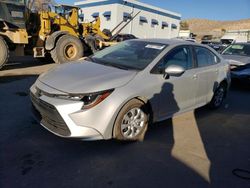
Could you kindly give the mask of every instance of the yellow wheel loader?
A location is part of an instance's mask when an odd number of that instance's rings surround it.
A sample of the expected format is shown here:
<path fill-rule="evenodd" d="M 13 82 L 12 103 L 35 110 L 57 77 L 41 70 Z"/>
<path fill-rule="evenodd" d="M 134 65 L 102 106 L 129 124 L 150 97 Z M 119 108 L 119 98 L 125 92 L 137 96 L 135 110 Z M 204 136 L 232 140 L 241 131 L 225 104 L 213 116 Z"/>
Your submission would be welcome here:
<path fill-rule="evenodd" d="M 44 57 L 49 54 L 50 54 L 55 63 L 62 63 L 70 61 L 76 60 L 84 56 L 84 52 L 89 50 L 93 53 L 97 50 L 102 49 L 103 47 L 112 45 L 117 43 L 115 37 L 124 27 L 130 23 L 138 13 L 128 21 L 122 25 L 122 21 L 115 29 L 119 28 L 120 25 L 122 28 L 118 30 L 118 32 L 112 36 L 111 32 L 107 30 L 101 31 L 100 28 L 100 19 L 98 16 L 94 21 L 87 23 L 81 23 L 78 21 L 82 19 L 79 15 L 79 8 L 74 6 L 62 5 L 57 5 L 52 8 L 48 7 L 44 10 L 40 11 L 36 14 L 30 15 L 31 20 L 29 21 L 33 27 L 38 28 L 34 33 L 30 32 L 28 25 L 27 27 L 28 33 L 32 34 L 31 40 L 35 41 L 35 45 L 33 41 L 34 57 Z"/>
<path fill-rule="evenodd" d="M 116 38 L 123 28 L 127 26 L 139 13 L 139 12 L 129 19 L 129 21 L 123 22 L 123 21 L 119 24 L 111 31 L 108 30 L 100 31 L 100 18 L 98 17 L 90 23 L 80 23 L 80 20 L 83 21 L 79 13 L 80 11 L 78 7 L 65 5 L 55 5 L 52 1 L 54 0 L 31 0 L 27 1 L 23 0 L 0 0 L 0 68 L 7 62 L 10 54 L 19 55 L 29 54 L 27 53 L 33 54 L 35 58 L 44 58 L 51 57 L 55 63 L 62 63 L 79 59 L 84 56 L 84 53 L 88 51 L 94 53 L 95 51 L 114 44 L 118 42 Z M 114 34 L 112 33 L 116 30 L 119 30 Z"/>
<path fill-rule="evenodd" d="M 25 5 L 24 1 L 18 0 L 0 0 L 0 70 L 8 60 L 9 56 L 12 55 L 24 55 L 24 46 L 29 43 L 28 42 L 28 35 L 26 31 L 25 24 Z"/>

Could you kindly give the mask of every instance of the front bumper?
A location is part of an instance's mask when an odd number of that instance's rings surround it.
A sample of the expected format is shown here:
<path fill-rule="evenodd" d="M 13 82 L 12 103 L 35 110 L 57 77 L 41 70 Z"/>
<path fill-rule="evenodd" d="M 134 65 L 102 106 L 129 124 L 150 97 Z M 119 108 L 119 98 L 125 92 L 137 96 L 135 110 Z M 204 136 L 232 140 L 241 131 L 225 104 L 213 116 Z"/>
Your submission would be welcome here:
<path fill-rule="evenodd" d="M 97 130 L 92 127 L 85 126 L 81 126 L 77 125 L 71 117 L 71 115 L 80 111 L 82 107 L 83 103 L 78 101 L 71 101 L 60 99 L 58 99 L 43 95 L 40 96 L 37 92 L 35 86 L 32 86 L 30 94 L 31 99 L 33 106 L 32 110 L 35 117 L 44 128 L 56 135 L 61 137 L 68 138 L 75 138 L 85 140 L 97 140 L 104 139 L 102 134 Z"/>

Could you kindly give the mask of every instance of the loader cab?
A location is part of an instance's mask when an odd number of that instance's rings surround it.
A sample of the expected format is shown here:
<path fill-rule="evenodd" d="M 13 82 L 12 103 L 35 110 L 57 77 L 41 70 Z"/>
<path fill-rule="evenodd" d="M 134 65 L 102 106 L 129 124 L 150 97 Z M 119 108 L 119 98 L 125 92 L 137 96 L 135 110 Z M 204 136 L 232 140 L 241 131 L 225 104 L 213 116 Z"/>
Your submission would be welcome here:
<path fill-rule="evenodd" d="M 67 20 L 68 20 L 69 23 L 73 26 L 78 26 L 78 13 L 79 7 L 66 5 L 58 5 L 56 6 L 55 7 L 55 13 Z"/>

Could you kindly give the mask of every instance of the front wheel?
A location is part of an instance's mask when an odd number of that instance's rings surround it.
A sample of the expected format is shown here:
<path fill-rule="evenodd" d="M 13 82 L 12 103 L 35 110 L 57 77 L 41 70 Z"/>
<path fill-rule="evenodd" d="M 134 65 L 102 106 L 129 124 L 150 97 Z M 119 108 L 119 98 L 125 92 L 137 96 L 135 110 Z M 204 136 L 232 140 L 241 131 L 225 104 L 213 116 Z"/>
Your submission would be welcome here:
<path fill-rule="evenodd" d="M 124 140 L 133 141 L 138 140 L 142 141 L 144 138 L 148 125 L 148 115 L 147 110 L 144 103 L 136 99 L 133 99 L 126 104 L 119 113 L 115 122 L 113 133 L 113 137 L 118 140 Z"/>
<path fill-rule="evenodd" d="M 61 64 L 62 63 L 73 61 L 80 59 L 82 57 L 83 57 L 84 52 L 83 45 L 81 41 L 81 40 L 74 36 L 70 35 L 62 35 L 64 36 L 60 37 L 56 44 L 55 48 L 50 52 L 51 54 L 51 56 L 55 63 Z"/>
<path fill-rule="evenodd" d="M 215 109 L 219 108 L 222 105 L 226 95 L 226 87 L 225 85 L 221 85 L 215 90 L 214 95 L 209 105 L 211 107 L 209 108 Z"/>

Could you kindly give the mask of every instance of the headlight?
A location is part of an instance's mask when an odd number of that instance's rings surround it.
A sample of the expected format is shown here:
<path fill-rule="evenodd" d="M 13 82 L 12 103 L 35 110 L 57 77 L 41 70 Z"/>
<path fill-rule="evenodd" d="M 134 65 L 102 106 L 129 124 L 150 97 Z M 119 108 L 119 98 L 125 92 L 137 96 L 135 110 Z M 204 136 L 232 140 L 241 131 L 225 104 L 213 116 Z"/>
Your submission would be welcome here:
<path fill-rule="evenodd" d="M 78 101 L 82 101 L 84 103 L 82 109 L 89 109 L 95 106 L 107 98 L 114 90 L 110 90 L 94 93 L 90 94 L 76 95 L 69 95 L 65 96 L 61 95 L 62 96 L 55 96 L 58 98 L 73 100 Z"/>
<path fill-rule="evenodd" d="M 106 91 L 99 93 L 86 95 L 81 98 L 81 102 L 82 100 L 84 104 L 83 106 L 83 109 L 89 109 L 95 106 L 100 103 L 108 97 L 113 91 L 114 90 L 110 90 Z"/>

